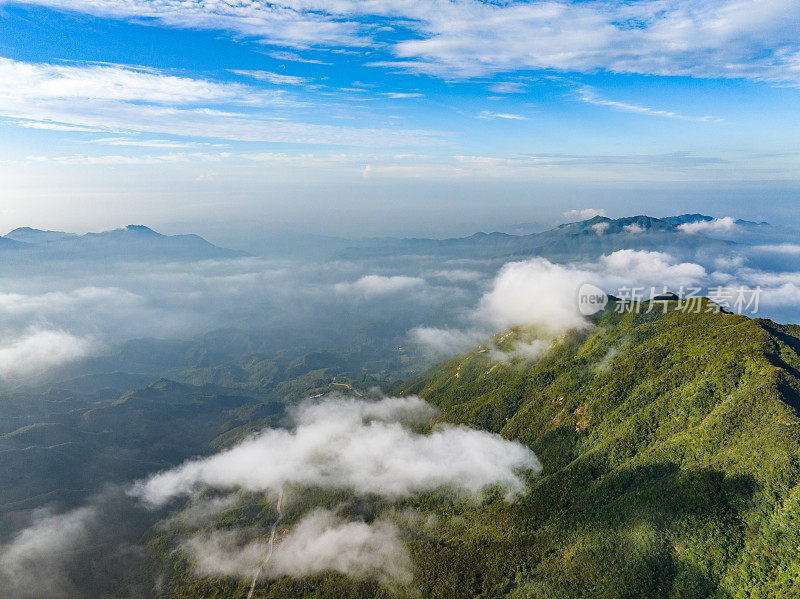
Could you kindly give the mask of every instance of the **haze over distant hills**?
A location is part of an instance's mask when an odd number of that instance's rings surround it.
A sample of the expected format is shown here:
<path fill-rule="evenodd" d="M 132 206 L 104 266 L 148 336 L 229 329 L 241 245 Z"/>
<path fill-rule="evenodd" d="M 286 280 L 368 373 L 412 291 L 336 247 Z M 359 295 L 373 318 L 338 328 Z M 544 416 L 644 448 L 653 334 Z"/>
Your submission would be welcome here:
<path fill-rule="evenodd" d="M 80 235 L 66 232 L 41 230 L 28 227 L 19 227 L 0 239 L 0 250 L 14 250 L 17 258 L 73 259 L 92 258 L 138 260 L 190 260 L 230 258 L 245 256 L 245 252 L 219 247 L 194 234 L 176 235 L 163 235 L 143 225 L 128 225 L 121 228 L 103 232 Z"/>
<path fill-rule="evenodd" d="M 686 214 L 661 218 L 642 215 L 614 219 L 602 216 L 564 224 L 536 233 L 524 233 L 526 226 L 511 227 L 522 234 L 478 232 L 466 237 L 440 239 L 434 238 L 404 238 L 388 237 L 353 240 L 332 236 L 284 235 L 270 244 L 257 243 L 246 252 L 217 246 L 195 234 L 163 235 L 146 226 L 132 225 L 98 233 L 79 234 L 20 227 L 0 237 L 0 252 L 15 251 L 15 260 L 61 259 L 164 260 L 182 261 L 233 258 L 254 254 L 282 256 L 309 255 L 349 260 L 393 256 L 428 255 L 443 258 L 522 258 L 535 255 L 554 260 L 590 259 L 622 249 L 660 251 L 669 246 L 675 251 L 689 253 L 700 247 L 730 248 L 738 233 L 748 232 L 748 242 L 755 242 L 759 236 L 779 234 L 779 230 L 768 224 L 728 218 L 718 219 L 704 214 Z M 264 239 L 271 236 L 265 231 Z"/>
<path fill-rule="evenodd" d="M 763 290 L 761 308 L 731 304 L 732 311 L 796 323 L 800 283 L 800 245 L 783 226 L 688 213 L 667 218 L 599 216 L 537 232 L 515 229 L 454 239 L 372 239 L 356 241 L 330 236 L 306 254 L 290 252 L 316 244 L 298 235 L 284 239 L 287 252 L 224 260 L 244 254 L 213 245 L 197 235 L 162 235 L 143 225 L 85 235 L 20 227 L 3 238 L 0 353 L 0 595 L 23 599 L 58 595 L 40 588 L 39 572 L 51 569 L 57 586 L 73 585 L 75 597 L 148 596 L 157 583 L 164 597 L 246 596 L 281 494 L 237 479 L 218 488 L 212 479 L 154 512 L 130 491 L 163 474 L 171 481 L 187 472 L 180 463 L 214 463 L 229 451 L 261 451 L 253 439 L 287 439 L 277 456 L 247 453 L 243 474 L 262 474 L 289 463 L 277 556 L 321 513 L 334 514 L 346 544 L 357 530 L 391 533 L 372 549 L 355 552 L 372 564 L 388 547 L 404 557 L 403 588 L 370 570 L 302 570 L 262 576 L 255 592 L 264 597 L 607 597 L 772 596 L 796 596 L 797 556 L 798 422 L 800 398 L 800 328 L 728 312 L 721 289 L 740 285 Z M 369 432 L 353 464 L 410 455 L 412 483 L 437 455 L 436 482 L 400 499 L 364 495 L 361 487 L 327 487 L 316 478 L 300 481 L 289 449 L 308 424 L 295 419 L 300 410 L 329 401 L 338 406 L 312 420 L 324 464 L 342 465 L 327 430 L 348 443 Z M 470 484 L 481 460 L 455 465 L 466 453 L 438 440 L 442 428 L 499 443 L 501 459 L 512 447 L 534 454 L 541 468 L 525 473 L 513 502 L 500 488 L 485 489 L 480 502 L 465 501 L 439 480 Z M 578 309 L 579 287 L 587 282 L 612 293 L 624 286 L 713 294 L 719 313 L 705 300 L 644 302 L 638 312 L 619 313 L 613 300 L 589 317 Z M 341 406 L 373 411 L 371 400 L 426 407 L 408 423 L 389 421 L 425 451 L 406 452 L 403 443 L 373 443 L 374 416 L 357 417 L 353 429 L 337 429 Z M 218 541 L 221 564 L 253 544 L 242 570 L 204 571 L 196 549 Z M 76 534 L 55 551 L 49 537 L 33 549 L 26 539 L 75 524 Z M 326 533 L 312 530 L 307 547 L 318 547 Z M 415 394 L 440 408 L 440 415 L 407 394 Z M 371 467 L 362 480 L 375 482 Z"/>
<path fill-rule="evenodd" d="M 677 216 L 657 218 L 644 215 L 613 219 L 599 215 L 587 220 L 564 224 L 542 232 L 520 235 L 497 232 L 487 233 L 480 232 L 467 237 L 443 239 L 411 238 L 398 239 L 386 238 L 366 240 L 354 243 L 339 253 L 342 258 L 357 258 L 369 255 L 412 255 L 425 254 L 451 258 L 457 257 L 487 258 L 537 255 L 557 260 L 592 258 L 624 248 L 639 250 L 661 250 L 668 245 L 673 246 L 678 239 L 682 250 L 713 246 L 726 247 L 733 243 L 728 239 L 722 239 L 738 230 L 755 230 L 771 227 L 766 223 L 756 223 L 742 220 L 720 219 L 700 214 L 685 214 Z"/>

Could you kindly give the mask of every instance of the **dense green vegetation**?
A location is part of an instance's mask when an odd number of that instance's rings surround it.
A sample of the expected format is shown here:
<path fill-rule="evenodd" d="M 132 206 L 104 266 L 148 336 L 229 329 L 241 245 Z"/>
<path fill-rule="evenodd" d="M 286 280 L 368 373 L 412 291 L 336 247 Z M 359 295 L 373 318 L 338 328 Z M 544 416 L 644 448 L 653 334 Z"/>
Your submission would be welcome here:
<path fill-rule="evenodd" d="M 441 407 L 444 420 L 487 429 L 531 446 L 543 462 L 543 475 L 529 483 L 529 494 L 511 505 L 495 495 L 479 506 L 455 501 L 442 494 L 429 494 L 399 505 L 437 516 L 435 527 L 405 529 L 416 570 L 415 587 L 399 594 L 422 597 L 788 597 L 800 596 L 800 419 L 800 328 L 723 313 L 683 313 L 617 314 L 608 309 L 590 330 L 567 334 L 554 342 L 546 356 L 535 362 L 497 362 L 491 346 L 509 352 L 531 332 L 516 328 L 403 386 L 404 393 L 416 393 Z M 175 597 L 245 597 L 246 585 L 230 580 L 196 580 L 181 552 L 173 553 L 174 532 L 157 537 L 152 547 L 169 563 L 165 589 Z M 373 582 L 352 580 L 332 573 L 304 580 L 283 579 L 258 587 L 257 597 L 390 597 L 393 593 Z M 342 504 L 368 521 L 387 508 L 376 500 L 359 502 L 347 495 L 307 493 L 286 520 L 288 527 L 310 506 Z M 262 522 L 274 512 L 267 501 L 250 498 L 221 516 L 214 526 Z"/>
<path fill-rule="evenodd" d="M 141 389 L 119 395 L 83 394 L 54 388 L 43 394 L 16 393 L 5 397 L 0 409 L 4 417 L 0 437 L 0 458 L 4 466 L 0 472 L 0 508 L 3 512 L 39 506 L 54 501 L 71 506 L 109 482 L 122 484 L 211 449 L 218 437 L 224 440 L 243 428 L 267 424 L 282 411 L 282 405 L 252 395 L 208 385 L 199 388 L 162 379 Z"/>
<path fill-rule="evenodd" d="M 505 567 L 508 579 L 529 579 L 558 596 L 796 596 L 800 591 L 800 540 L 797 529 L 800 470 L 800 423 L 795 410 L 800 404 L 800 328 L 720 313 L 615 314 L 609 310 L 592 331 L 565 336 L 543 360 L 530 364 L 495 364 L 479 349 L 444 366 L 410 388 L 440 406 L 448 420 L 484 427 L 530 445 L 544 463 L 543 475 L 520 504 L 500 509 L 508 525 L 508 548 L 520 561 Z M 500 347 L 510 348 L 521 331 L 498 338 Z M 470 569 L 484 570 L 477 560 Z M 488 549 L 499 560 L 498 548 Z"/>

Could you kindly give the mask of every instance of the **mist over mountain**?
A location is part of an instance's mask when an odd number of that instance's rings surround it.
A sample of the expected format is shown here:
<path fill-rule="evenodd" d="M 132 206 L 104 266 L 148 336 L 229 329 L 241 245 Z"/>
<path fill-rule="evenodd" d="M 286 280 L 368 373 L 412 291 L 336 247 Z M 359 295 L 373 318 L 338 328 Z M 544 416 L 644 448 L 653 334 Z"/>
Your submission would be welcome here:
<path fill-rule="evenodd" d="M 38 244 L 77 238 L 77 234 L 58 231 L 48 231 L 36 229 L 29 227 L 20 227 L 8 233 L 3 237 L 24 243 L 33 244 Z"/>
<path fill-rule="evenodd" d="M 483 508 L 467 530 L 470 538 L 484 539 L 480 525 L 501 519 L 506 535 L 502 542 L 484 544 L 482 557 L 468 560 L 464 568 L 480 575 L 462 580 L 461 595 L 475 595 L 487 579 L 496 581 L 496 595 L 516 589 L 545 589 L 545 596 L 734 596 L 741 595 L 790 596 L 797 592 L 796 574 L 800 566 L 794 542 L 799 472 L 797 466 L 800 384 L 797 373 L 800 328 L 713 311 L 705 300 L 697 313 L 657 309 L 649 313 L 618 313 L 612 307 L 599 315 L 591 329 L 564 334 L 537 360 L 519 354 L 509 362 L 497 362 L 492 352 L 511 354 L 520 343 L 528 343 L 530 331 L 517 326 L 420 377 L 405 391 L 419 394 L 441 408 L 445 419 L 497 432 L 532 447 L 543 464 L 542 477 L 519 506 Z M 431 562 L 458 550 L 443 544 L 429 549 Z M 456 535 L 445 526 L 445 539 Z"/>
<path fill-rule="evenodd" d="M 743 221 L 718 224 L 715 218 L 699 214 L 687 214 L 663 219 L 646 216 L 639 216 L 614 219 L 603 216 L 595 216 L 586 220 L 564 224 L 542 232 L 519 235 L 504 233 L 477 233 L 468 237 L 438 240 L 432 239 L 375 239 L 356 244 L 340 253 L 343 258 L 370 255 L 403 255 L 428 254 L 445 257 L 493 258 L 537 255 L 557 260 L 591 258 L 620 249 L 659 250 L 678 245 L 683 253 L 702 248 L 725 248 L 725 241 L 714 237 L 714 233 L 730 231 L 735 227 L 747 227 L 752 225 Z M 690 237 L 687 232 L 696 233 Z"/>
<path fill-rule="evenodd" d="M 0 599 L 793 599 L 800 596 L 800 254 L 800 1 L 742 0 L 458 0 L 273 2 L 269 0 L 0 0 L 0 411 Z"/>
<path fill-rule="evenodd" d="M 0 298 L 0 461 L 0 580 L 14 598 L 49 596 L 246 596 L 252 586 L 255 596 L 495 597 L 542 596 L 694 596 L 756 592 L 791 595 L 795 555 L 776 541 L 793 509 L 795 436 L 800 339 L 795 326 L 774 324 L 800 320 L 800 247 L 781 226 L 689 213 L 671 218 L 593 216 L 533 234 L 480 233 L 460 239 L 331 240 L 313 251 L 242 256 L 191 235 L 165 236 L 141 225 L 86 236 L 19 228 L 7 238 L 21 247 L 5 251 Z M 578 290 L 584 284 L 619 297 L 626 288 L 642 290 L 639 312 L 624 312 L 613 299 L 597 314 L 581 313 Z M 735 303 L 738 288 L 759 289 L 757 305 Z M 263 565 L 272 529 L 274 561 Z M 115 517 L 125 522 L 118 532 L 104 524 Z M 47 584 L 26 573 L 48 571 Z M 753 562 L 765 573 L 762 580 L 752 574 Z M 660 304 L 646 300 L 671 291 Z"/>

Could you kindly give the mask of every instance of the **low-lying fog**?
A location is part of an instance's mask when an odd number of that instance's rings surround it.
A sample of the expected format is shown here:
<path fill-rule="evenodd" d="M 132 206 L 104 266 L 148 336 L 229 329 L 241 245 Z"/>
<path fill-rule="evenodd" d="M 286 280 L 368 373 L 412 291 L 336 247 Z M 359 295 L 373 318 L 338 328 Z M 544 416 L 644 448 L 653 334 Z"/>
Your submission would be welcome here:
<path fill-rule="evenodd" d="M 527 320 L 561 328 L 579 319 L 574 299 L 580 282 L 593 282 L 611 293 L 623 286 L 658 290 L 700 287 L 706 293 L 715 286 L 761 288 L 757 315 L 785 321 L 797 320 L 796 306 L 800 297 L 800 244 L 790 242 L 782 229 L 752 232 L 736 226 L 730 218 L 710 222 L 689 225 L 651 250 L 618 249 L 590 257 L 579 254 L 561 265 L 528 256 L 456 257 L 443 258 L 429 255 L 395 255 L 344 259 L 320 251 L 317 259 L 247 257 L 193 261 L 109 260 L 102 252 L 79 259 L 45 259 L 15 263 L 14 255 L 5 254 L 0 284 L 0 376 L 18 381 L 86 356 L 100 354 L 123 340 L 147 337 L 177 339 L 224 327 L 250 329 L 280 326 L 300 336 L 307 330 L 336 330 L 328 342 L 341 348 L 366 335 L 434 358 L 463 349 L 490 333 Z M 727 246 L 714 245 L 711 251 L 699 243 L 689 256 L 682 238 L 735 239 Z M 628 237 L 650 235 L 630 229 Z"/>
<path fill-rule="evenodd" d="M 398 381 L 480 342 L 492 334 L 519 324 L 535 325 L 540 338 L 507 354 L 491 354 L 501 361 L 513 356 L 535 359 L 547 350 L 547 341 L 569 329 L 592 326 L 578 308 L 578 287 L 587 282 L 618 295 L 620 288 L 643 288 L 643 299 L 665 290 L 760 289 L 757 306 L 738 306 L 745 314 L 790 322 L 800 321 L 800 246 L 783 229 L 745 226 L 725 218 L 682 226 L 645 250 L 639 241 L 652 233 L 631 225 L 592 255 L 585 245 L 558 249 L 567 258 L 557 261 L 530 254 L 471 252 L 467 243 L 447 255 L 409 251 L 387 240 L 393 251 L 381 252 L 341 252 L 342 244 L 310 257 L 247 256 L 196 260 L 122 259 L 99 252 L 79 257 L 44 256 L 14 260 L 14 253 L 4 253 L 0 285 L 0 381 L 7 392 L 43 393 L 48 386 L 82 374 L 125 369 L 127 352 L 119 350 L 127 340 L 150 338 L 164 341 L 146 372 L 132 371 L 147 381 L 176 372 L 168 367 L 172 343 L 220 329 L 236 329 L 269 339 L 267 347 L 277 355 L 288 348 L 365 353 L 380 375 Z M 418 398 L 391 398 L 376 391 L 374 397 L 322 398 L 288 409 L 280 426 L 273 425 L 202 458 L 174 461 L 138 480 L 92 487 L 69 508 L 56 504 L 4 514 L 7 529 L 0 538 L 0 583 L 12 597 L 84 597 L 87 588 L 102 594 L 133 565 L 144 561 L 143 535 L 157 522 L 174 530 L 199 575 L 226 575 L 243 580 L 306 575 L 328 569 L 372 579 L 392 589 L 413 585 L 413 570 L 404 538 L 432 524 L 412 510 L 392 507 L 397 500 L 440 489 L 455 501 L 481 502 L 494 487 L 511 503 L 526 493 L 526 481 L 541 470 L 537 457 L 525 447 L 485 432 L 436 423 L 436 410 Z M 343 505 L 316 508 L 302 515 L 273 553 L 264 538 L 268 527 L 203 528 L 217 515 L 254 493 L 273 506 L 272 522 L 308 488 L 332 489 L 380 502 L 369 522 Z M 196 363 L 217 366 L 214 356 L 244 353 L 229 333 L 214 338 Z M 131 596 L 153 594 L 152 582 L 127 585 Z M 599 223 L 588 232 L 590 241 L 605 240 L 609 226 Z"/>

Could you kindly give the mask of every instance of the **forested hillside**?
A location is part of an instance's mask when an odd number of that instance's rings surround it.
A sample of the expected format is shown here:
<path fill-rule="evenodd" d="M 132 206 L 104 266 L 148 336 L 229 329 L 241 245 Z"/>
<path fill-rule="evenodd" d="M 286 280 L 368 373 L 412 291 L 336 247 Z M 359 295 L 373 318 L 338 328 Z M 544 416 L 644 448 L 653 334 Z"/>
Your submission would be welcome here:
<path fill-rule="evenodd" d="M 542 461 L 544 472 L 525 499 L 493 516 L 488 508 L 479 519 L 482 526 L 495 526 L 501 541 L 487 542 L 465 571 L 479 580 L 467 590 L 472 595 L 487 592 L 483 583 L 500 567 L 508 581 L 525 580 L 531 596 L 642 596 L 796 596 L 800 591 L 800 505 L 800 423 L 796 411 L 800 403 L 800 328 L 723 313 L 616 314 L 609 309 L 590 331 L 561 337 L 540 361 L 497 363 L 485 346 L 449 362 L 407 388 L 441 407 L 447 420 L 484 427 L 530 445 Z M 493 339 L 499 349 L 511 350 L 527 332 L 517 328 Z M 478 528 L 456 546 L 484 537 Z"/>
<path fill-rule="evenodd" d="M 800 495 L 800 422 L 795 411 L 800 404 L 800 328 L 720 312 L 620 314 L 608 309 L 589 330 L 570 333 L 554 341 L 544 357 L 534 362 L 521 357 L 520 346 L 530 340 L 532 331 L 515 328 L 407 384 L 403 392 L 418 394 L 442 408 L 442 419 L 494 431 L 532 447 L 543 463 L 542 476 L 529 480 L 529 494 L 509 504 L 497 493 L 481 505 L 456 500 L 443 493 L 424 494 L 393 507 L 395 521 L 403 521 L 416 575 L 412 588 L 390 589 L 368 580 L 352 580 L 334 572 L 298 580 L 284 578 L 257 586 L 255 597 L 423 596 L 427 597 L 788 597 L 800 594 Z M 170 550 L 180 531 L 161 536 L 153 547 L 172 563 L 166 586 L 174 596 L 238 597 L 246 595 L 246 583 L 222 579 L 196 579 L 192 564 Z M 284 521 L 288 528 L 310 507 L 340 505 L 350 517 L 370 520 L 391 507 L 382 502 L 358 500 L 344 493 L 307 491 L 292 506 Z M 274 506 L 251 496 L 218 517 L 213 527 L 260 523 L 274 517 Z M 409 508 L 418 513 L 415 525 L 397 516 Z"/>

